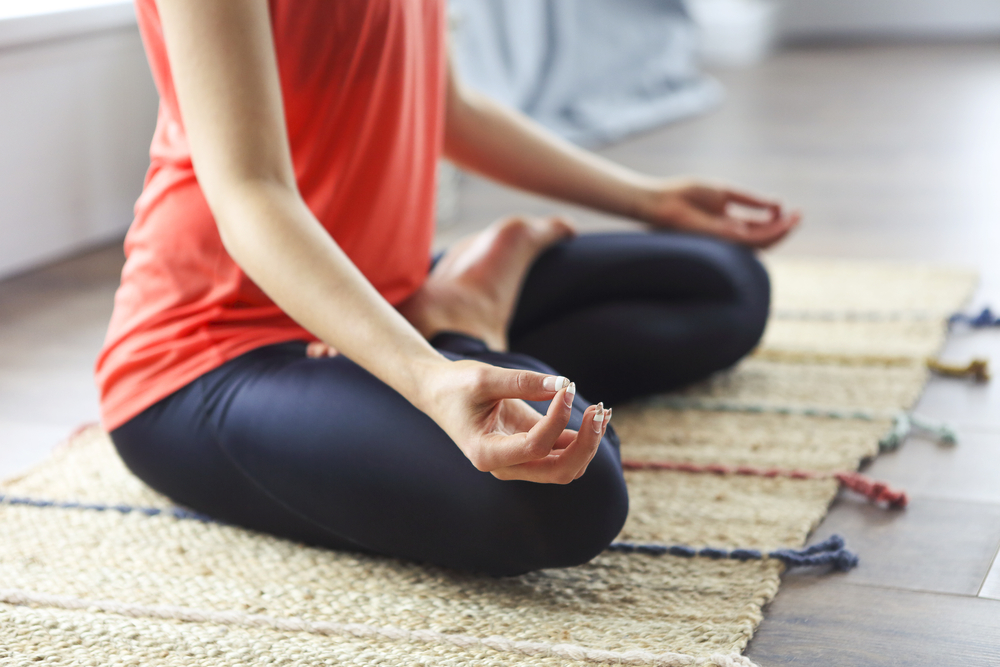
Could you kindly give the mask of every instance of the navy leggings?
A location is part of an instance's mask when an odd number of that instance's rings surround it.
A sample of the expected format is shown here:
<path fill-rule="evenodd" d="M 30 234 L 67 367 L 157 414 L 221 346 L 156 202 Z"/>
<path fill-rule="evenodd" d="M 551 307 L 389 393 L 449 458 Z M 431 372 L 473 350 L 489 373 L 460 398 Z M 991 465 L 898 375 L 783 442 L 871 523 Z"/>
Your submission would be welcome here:
<path fill-rule="evenodd" d="M 585 475 L 566 486 L 501 480 L 476 469 L 438 426 L 389 387 L 345 357 L 307 359 L 304 341 L 262 347 L 229 361 L 144 411 L 110 434 L 122 458 L 135 474 L 176 502 L 223 521 L 315 545 L 376 553 L 501 576 L 584 563 L 603 550 L 619 532 L 627 516 L 628 502 L 614 430 L 609 429 Z M 763 267 L 748 250 L 704 237 L 658 233 L 585 235 L 555 245 L 538 258 L 527 277 L 509 333 L 512 352 L 491 352 L 481 341 L 461 334 L 443 332 L 430 342 L 447 357 L 566 375 L 579 387 L 570 428 L 578 428 L 589 397 L 609 404 L 682 386 L 735 363 L 759 341 L 769 308 L 769 280 Z"/>

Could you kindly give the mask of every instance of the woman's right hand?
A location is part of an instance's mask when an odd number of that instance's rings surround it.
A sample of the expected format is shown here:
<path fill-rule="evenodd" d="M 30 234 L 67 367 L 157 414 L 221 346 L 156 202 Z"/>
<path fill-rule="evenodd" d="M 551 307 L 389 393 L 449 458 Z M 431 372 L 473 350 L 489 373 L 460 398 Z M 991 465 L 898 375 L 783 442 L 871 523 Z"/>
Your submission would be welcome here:
<path fill-rule="evenodd" d="M 595 454 L 606 429 L 611 412 L 599 405 L 587 407 L 579 432 L 565 428 L 571 416 L 575 387 L 564 378 L 523 370 L 504 369 L 473 361 L 463 360 L 437 365 L 429 374 L 422 408 L 453 440 L 478 470 L 489 472 L 499 479 L 566 484 L 583 475 Z M 545 416 L 540 414 L 524 401 L 551 401 Z"/>

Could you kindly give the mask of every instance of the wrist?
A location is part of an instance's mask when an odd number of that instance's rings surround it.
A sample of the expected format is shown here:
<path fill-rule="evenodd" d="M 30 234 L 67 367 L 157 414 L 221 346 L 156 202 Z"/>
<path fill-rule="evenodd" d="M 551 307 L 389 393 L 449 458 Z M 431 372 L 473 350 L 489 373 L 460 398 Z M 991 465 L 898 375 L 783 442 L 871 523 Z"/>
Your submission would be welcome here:
<path fill-rule="evenodd" d="M 633 217 L 656 227 L 663 228 L 674 228 L 673 211 L 677 204 L 678 197 L 684 190 L 692 185 L 692 180 L 681 178 L 664 178 L 646 177 L 635 196 L 636 206 Z"/>
<path fill-rule="evenodd" d="M 632 194 L 631 199 L 632 205 L 628 215 L 634 219 L 651 224 L 663 226 L 662 213 L 664 205 L 664 200 L 670 197 L 677 186 L 674 181 L 667 179 L 641 175 L 631 184 Z"/>
<path fill-rule="evenodd" d="M 407 389 L 403 396 L 419 410 L 433 417 L 434 408 L 440 404 L 439 387 L 441 377 L 450 369 L 453 362 L 433 349 L 433 353 L 412 361 L 409 365 Z"/>

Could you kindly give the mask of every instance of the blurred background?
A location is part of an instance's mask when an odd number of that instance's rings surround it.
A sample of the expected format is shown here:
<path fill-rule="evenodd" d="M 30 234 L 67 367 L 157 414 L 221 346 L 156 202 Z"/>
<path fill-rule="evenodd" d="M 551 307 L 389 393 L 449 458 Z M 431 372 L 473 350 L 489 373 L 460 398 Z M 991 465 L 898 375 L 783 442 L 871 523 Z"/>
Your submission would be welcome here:
<path fill-rule="evenodd" d="M 1000 301 L 1000 0 L 450 0 L 449 24 L 454 61 L 468 84 L 526 112 L 556 132 L 631 167 L 660 175 L 692 175 L 723 181 L 782 198 L 806 214 L 800 230 L 771 252 L 787 255 L 930 261 L 976 268 L 983 280 L 971 307 Z M 91 370 L 104 335 L 123 261 L 122 240 L 143 181 L 158 104 L 129 1 L 118 0 L 0 0 L 0 481 L 35 463 L 76 427 L 99 417 Z M 911 544 L 906 567 L 970 573 L 976 591 L 996 549 L 991 533 L 1000 522 L 1000 496 L 959 498 L 939 489 L 925 514 L 911 510 L 892 527 L 882 514 L 856 528 L 882 545 Z M 907 664 L 988 664 L 972 649 L 1000 625 L 1000 593 L 999 558 L 977 597 L 914 592 L 883 616 L 900 638 L 928 637 Z M 569 212 L 584 229 L 630 229 L 636 224 L 505 189 L 441 163 L 438 248 L 504 214 Z M 856 642 L 859 623 L 852 607 L 831 617 L 823 594 L 798 595 L 793 581 L 770 614 L 764 625 L 749 654 L 761 664 L 793 664 L 808 640 L 827 665 L 838 664 L 834 647 Z M 996 383 L 981 385 L 932 380 L 917 407 L 919 413 L 958 425 L 964 442 L 953 460 L 934 449 L 933 461 L 967 471 L 1000 470 L 1000 392 Z M 952 337 L 944 356 L 966 361 L 970 356 L 1000 357 L 996 331 Z M 898 661 L 872 632 L 871 666 Z M 928 556 L 925 536 L 946 534 L 954 538 Z M 812 635 L 812 619 L 829 617 L 839 629 Z M 935 636 L 907 624 L 933 617 Z M 914 605 L 948 612 L 906 615 Z M 963 571 L 957 561 L 979 558 Z"/>
<path fill-rule="evenodd" d="M 730 179 L 778 194 L 804 207 L 812 222 L 835 222 L 839 232 L 867 225 L 867 216 L 850 215 L 833 200 L 862 193 L 841 191 L 844 178 L 866 175 L 882 180 L 864 193 L 881 215 L 889 207 L 910 221 L 972 214 L 975 208 L 997 220 L 996 200 L 989 209 L 983 195 L 997 184 L 997 49 L 1000 42 L 1000 0 L 451 0 L 451 26 L 456 64 L 470 84 L 526 112 L 564 136 L 585 145 L 601 147 L 674 123 L 679 130 L 653 137 L 630 159 L 637 166 L 663 173 L 695 173 Z M 123 236 L 142 182 L 157 105 L 130 2 L 118 0 L 0 0 L 0 277 L 8 277 Z M 462 221 L 462 178 L 445 167 L 442 175 L 441 228 Z M 818 150 L 831 151 L 830 158 L 803 171 L 799 161 Z M 919 190 L 951 188 L 952 195 L 929 203 Z M 900 179 L 908 175 L 923 180 L 902 197 Z M 814 223 L 801 231 L 804 239 L 820 233 Z M 843 163 L 852 150 L 865 165 Z M 944 176 L 943 163 L 963 166 Z"/>

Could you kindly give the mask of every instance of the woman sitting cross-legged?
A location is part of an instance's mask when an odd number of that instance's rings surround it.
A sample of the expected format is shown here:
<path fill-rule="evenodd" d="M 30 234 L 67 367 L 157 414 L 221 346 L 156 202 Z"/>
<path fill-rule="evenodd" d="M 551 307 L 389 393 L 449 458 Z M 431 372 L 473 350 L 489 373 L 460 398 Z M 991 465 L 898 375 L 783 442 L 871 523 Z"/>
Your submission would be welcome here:
<path fill-rule="evenodd" d="M 568 144 L 527 119 L 463 87 L 446 61 L 444 0 L 137 0 L 139 22 L 161 101 L 147 178 L 126 243 L 127 258 L 104 348 L 97 363 L 103 420 L 123 460 L 136 475 L 177 502 L 226 522 L 329 548 L 357 550 L 499 575 L 584 563 L 605 548 L 622 527 L 629 506 L 615 438 L 608 425 L 612 403 L 679 387 L 733 364 L 757 344 L 768 312 L 769 278 L 751 250 L 778 242 L 799 220 L 774 202 L 720 187 L 640 175 Z M 505 219 L 456 244 L 431 266 L 436 167 L 442 154 L 464 168 L 518 188 L 649 223 L 648 233 L 578 235 L 563 219 Z"/>

